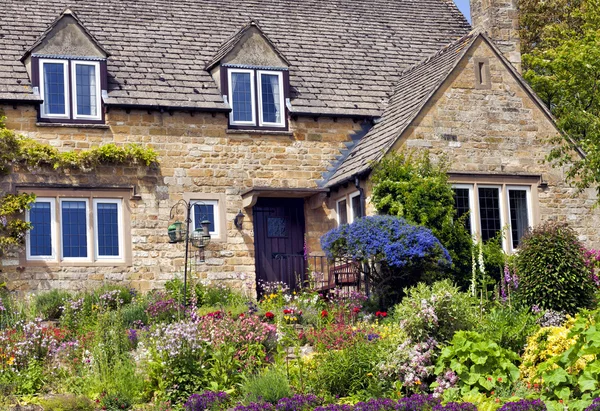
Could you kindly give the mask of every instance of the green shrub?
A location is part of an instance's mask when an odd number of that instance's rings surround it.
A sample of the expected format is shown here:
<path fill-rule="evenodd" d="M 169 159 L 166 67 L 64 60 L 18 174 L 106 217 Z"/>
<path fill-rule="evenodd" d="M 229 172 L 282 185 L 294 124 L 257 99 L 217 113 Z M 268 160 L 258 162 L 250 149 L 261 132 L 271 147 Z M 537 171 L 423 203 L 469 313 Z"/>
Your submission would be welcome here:
<path fill-rule="evenodd" d="M 496 343 L 487 339 L 479 333 L 470 331 L 459 331 L 454 336 L 449 346 L 444 348 L 436 363 L 435 374 L 440 375 L 452 370 L 458 377 L 458 387 L 462 395 L 474 392 L 489 393 L 497 388 L 512 384 L 519 379 L 519 368 L 514 364 L 520 360 L 517 354 L 509 350 L 502 348 Z"/>
<path fill-rule="evenodd" d="M 414 341 L 425 341 L 432 338 L 439 342 L 449 341 L 457 330 L 473 330 L 478 320 L 478 312 L 477 301 L 470 294 L 462 292 L 447 279 L 433 284 L 429 286 L 421 283 L 414 287 L 406 290 L 406 296 L 401 303 L 395 306 L 393 318 L 401 324 L 410 339 Z"/>
<path fill-rule="evenodd" d="M 123 306 L 121 309 L 121 313 L 123 318 L 123 322 L 126 327 L 131 327 L 135 325 L 139 322 L 145 325 L 148 324 L 148 316 L 146 311 L 147 307 L 147 301 L 140 299 L 134 299 L 131 304 Z"/>
<path fill-rule="evenodd" d="M 580 308 L 590 306 L 593 301 L 595 287 L 589 271 L 586 267 L 582 246 L 573 230 L 564 224 L 552 223 L 547 223 L 536 228 L 524 237 L 515 260 L 519 282 L 518 294 L 525 304 L 531 306 L 536 305 L 541 308 L 567 312 L 573 314 Z"/>
<path fill-rule="evenodd" d="M 518 353 L 522 352 L 529 336 L 536 332 L 539 327 L 537 322 L 539 315 L 534 315 L 529 307 L 511 307 L 507 305 L 499 305 L 492 308 L 487 312 L 483 316 L 477 327 L 477 331 L 482 334 L 485 338 L 498 343 L 501 347 Z"/>
<path fill-rule="evenodd" d="M 264 401 L 275 405 L 281 398 L 287 397 L 291 397 L 293 393 L 291 389 L 287 378 L 284 372 L 274 367 L 267 369 L 261 374 L 249 378 L 242 384 L 241 391 L 244 395 L 244 397 L 247 401 L 254 402 Z"/>
<path fill-rule="evenodd" d="M 131 409 L 132 403 L 131 399 L 126 395 L 122 393 L 108 393 L 103 395 L 100 399 L 100 403 L 102 410 L 111 411 L 120 411 L 127 410 Z"/>
<path fill-rule="evenodd" d="M 425 151 L 421 154 L 413 153 L 396 153 L 386 156 L 375 168 L 373 174 L 373 195 L 371 200 L 379 213 L 403 217 L 407 222 L 429 228 L 450 254 L 453 263 L 450 274 L 459 285 L 466 290 L 470 278 L 472 242 L 471 236 L 465 226 L 467 215 L 457 218 L 455 206 L 454 192 L 448 180 L 448 161 L 444 158 L 435 163 Z M 440 278 L 439 272 L 432 275 L 425 274 L 425 278 L 430 282 Z"/>
<path fill-rule="evenodd" d="M 310 377 L 314 389 L 326 395 L 344 397 L 364 391 L 369 389 L 374 382 L 373 374 L 381 358 L 382 353 L 378 345 L 379 341 L 368 342 L 358 342 L 342 350 L 334 350 L 314 356 L 315 366 Z"/>
<path fill-rule="evenodd" d="M 220 284 L 210 285 L 205 285 L 201 283 L 197 283 L 194 289 L 198 303 L 198 305 L 209 306 L 231 306 L 240 305 L 246 302 L 247 298 L 243 297 L 239 292 L 234 291 L 228 286 Z"/>
<path fill-rule="evenodd" d="M 62 395 L 52 397 L 39 400 L 41 405 L 45 411 L 93 411 L 95 408 L 95 404 L 88 398 L 84 396 Z"/>
<path fill-rule="evenodd" d="M 50 291 L 41 293 L 35 296 L 34 301 L 34 305 L 37 315 L 46 320 L 58 320 L 62 313 L 62 308 L 66 301 L 70 299 L 71 295 L 68 291 L 54 289 Z"/>

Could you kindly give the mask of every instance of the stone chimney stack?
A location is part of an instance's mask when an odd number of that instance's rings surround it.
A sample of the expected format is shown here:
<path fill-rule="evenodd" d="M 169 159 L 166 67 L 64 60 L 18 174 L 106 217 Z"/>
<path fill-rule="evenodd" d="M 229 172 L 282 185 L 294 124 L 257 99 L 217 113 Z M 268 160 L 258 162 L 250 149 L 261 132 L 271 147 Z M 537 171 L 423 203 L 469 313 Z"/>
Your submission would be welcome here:
<path fill-rule="evenodd" d="M 519 23 L 518 0 L 470 0 L 472 26 L 486 32 L 516 69 L 521 73 L 521 57 L 519 31 Z"/>

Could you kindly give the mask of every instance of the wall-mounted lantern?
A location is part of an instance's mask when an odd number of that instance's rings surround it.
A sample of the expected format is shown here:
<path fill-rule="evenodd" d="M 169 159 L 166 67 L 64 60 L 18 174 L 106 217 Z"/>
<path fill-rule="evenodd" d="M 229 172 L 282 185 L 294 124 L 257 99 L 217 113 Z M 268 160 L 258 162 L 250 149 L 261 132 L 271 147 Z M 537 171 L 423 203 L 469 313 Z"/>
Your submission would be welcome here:
<path fill-rule="evenodd" d="M 241 230 L 243 226 L 243 223 L 244 215 L 241 210 L 240 210 L 234 219 L 234 225 L 236 228 Z"/>

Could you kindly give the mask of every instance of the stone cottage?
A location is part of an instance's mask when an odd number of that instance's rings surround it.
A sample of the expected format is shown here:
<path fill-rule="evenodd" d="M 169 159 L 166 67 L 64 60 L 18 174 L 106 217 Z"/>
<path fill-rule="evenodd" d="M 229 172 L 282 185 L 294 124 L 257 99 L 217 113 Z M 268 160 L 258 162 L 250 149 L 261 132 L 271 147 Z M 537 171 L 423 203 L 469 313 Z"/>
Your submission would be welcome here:
<path fill-rule="evenodd" d="M 106 281 L 121 282 L 143 291 L 158 287 L 184 271 L 184 245 L 168 243 L 167 226 L 186 217 L 172 207 L 181 199 L 191 204 L 190 223 L 193 230 L 208 220 L 211 240 L 200 259 L 191 248 L 194 277 L 223 282 L 253 294 L 257 280 L 281 280 L 293 285 L 298 271 L 306 270 L 306 261 L 322 265 L 319 237 L 333 227 L 374 211 L 369 203 L 371 165 L 390 151 L 413 147 L 449 156 L 458 212 L 471 211 L 471 231 L 485 240 L 507 226 L 506 252 L 516 248 L 525 229 L 547 219 L 568 220 L 587 244 L 598 245 L 598 212 L 590 210 L 595 200 L 591 192 L 576 197 L 561 172 L 542 161 L 550 148 L 548 138 L 558 134 L 550 113 L 521 78 L 516 0 L 472 0 L 473 30 L 451 0 L 291 1 L 207 1 L 63 0 L 7 0 L 0 16 L 0 105 L 8 128 L 62 150 L 81 150 L 108 143 L 149 145 L 159 152 L 160 166 L 151 170 L 134 167 L 102 167 L 93 171 L 14 173 L 0 182 L 3 192 L 34 192 L 38 198 L 26 217 L 34 223 L 22 253 L 2 261 L 3 274 L 11 288 L 21 290 L 92 287 Z"/>

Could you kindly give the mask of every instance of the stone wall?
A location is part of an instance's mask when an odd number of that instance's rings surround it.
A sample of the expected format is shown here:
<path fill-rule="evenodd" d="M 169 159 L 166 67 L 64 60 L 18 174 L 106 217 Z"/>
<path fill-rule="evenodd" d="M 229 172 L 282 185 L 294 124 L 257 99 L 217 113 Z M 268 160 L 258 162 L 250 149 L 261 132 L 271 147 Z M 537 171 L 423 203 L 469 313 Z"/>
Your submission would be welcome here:
<path fill-rule="evenodd" d="M 395 149 L 427 149 L 436 156 L 445 155 L 450 159 L 454 181 L 488 182 L 510 181 L 510 176 L 518 176 L 532 182 L 532 195 L 535 224 L 547 220 L 567 221 L 578 233 L 581 240 L 591 247 L 600 247 L 600 210 L 591 208 L 597 199 L 592 189 L 576 196 L 576 190 L 565 183 L 564 169 L 553 167 L 544 161 L 552 146 L 549 140 L 559 134 L 548 117 L 518 82 L 514 76 L 483 40 L 479 39 L 396 144 Z M 483 61 L 489 64 L 490 84 L 488 88 L 476 86 L 476 63 Z"/>
<path fill-rule="evenodd" d="M 200 193 L 225 196 L 226 237 L 221 241 L 213 241 L 206 252 L 206 262 L 195 265 L 197 277 L 228 282 L 232 286 L 254 288 L 254 242 L 251 210 L 246 210 L 242 231 L 233 226 L 234 217 L 242 207 L 241 192 L 257 186 L 300 188 L 316 187 L 316 182 L 354 132 L 361 132 L 361 123 L 352 119 L 312 118 L 298 118 L 290 122 L 290 132 L 248 134 L 227 130 L 227 117 L 223 114 L 199 113 L 109 110 L 105 127 L 59 127 L 36 124 L 36 109 L 32 106 L 2 107 L 7 118 L 7 127 L 63 150 L 86 149 L 110 142 L 150 145 L 159 152 L 160 167 L 154 170 L 132 167 L 103 167 L 91 173 L 74 172 L 66 174 L 44 170 L 34 173 L 16 173 L 1 183 L 4 191 L 16 189 L 14 185 L 28 183 L 136 186 L 136 192 L 129 201 L 131 218 L 132 266 L 60 266 L 24 264 L 23 259 L 13 258 L 5 260 L 3 269 L 11 287 L 23 290 L 37 290 L 57 287 L 75 289 L 94 286 L 105 280 L 121 281 L 141 290 L 161 287 L 166 281 L 183 272 L 183 245 L 168 244 L 166 234 L 171 206 L 185 194 Z M 308 245 L 312 253 L 320 254 L 319 237 L 332 226 L 328 211 L 322 203 L 310 206 L 307 200 L 306 213 L 306 226 Z"/>

